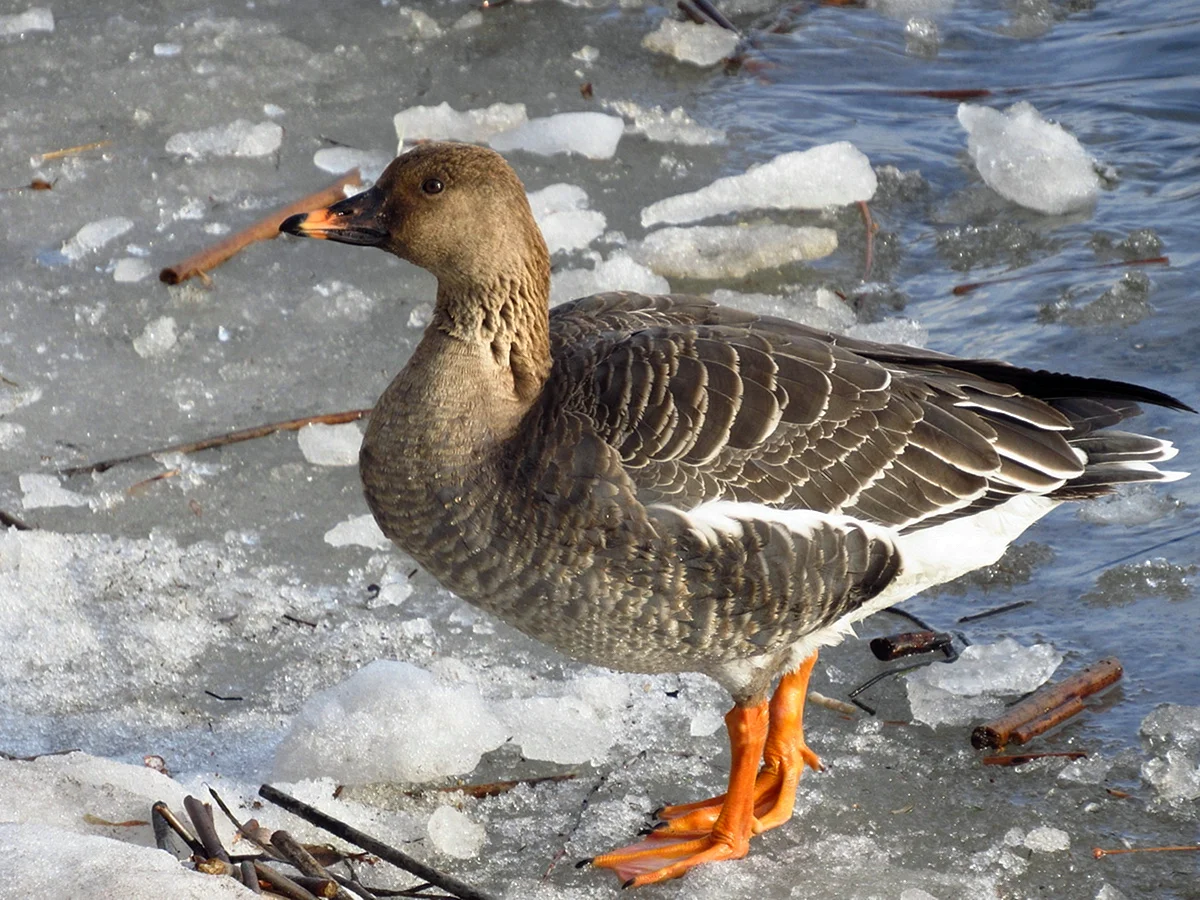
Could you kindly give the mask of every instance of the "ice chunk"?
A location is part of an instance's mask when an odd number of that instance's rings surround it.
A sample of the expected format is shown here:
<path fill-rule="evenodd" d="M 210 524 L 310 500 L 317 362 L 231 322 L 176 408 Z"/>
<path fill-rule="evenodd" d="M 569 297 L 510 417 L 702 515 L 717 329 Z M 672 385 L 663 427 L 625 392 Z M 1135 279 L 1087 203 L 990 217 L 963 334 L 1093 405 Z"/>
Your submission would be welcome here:
<path fill-rule="evenodd" d="M 371 513 L 349 518 L 325 533 L 324 540 L 332 546 L 339 547 L 355 545 L 375 549 L 387 549 L 391 547 L 391 541 L 381 532 Z"/>
<path fill-rule="evenodd" d="M 907 690 L 914 720 L 933 726 L 944 724 L 964 724 L 981 715 L 989 715 L 1001 709 L 1001 696 L 1028 693 L 1043 684 L 1060 665 L 1064 655 L 1050 645 L 1043 643 L 1024 648 L 1009 637 L 993 645 L 976 644 L 966 647 L 955 662 L 948 664 L 935 663 L 918 670 L 907 677 Z"/>
<path fill-rule="evenodd" d="M 0 422 L 0 450 L 13 450 L 23 439 L 27 430 L 21 425 L 16 423 Z"/>
<path fill-rule="evenodd" d="M 1047 122 L 1030 103 L 1022 101 L 1002 112 L 983 106 L 960 104 L 957 115 L 961 125 L 968 133 L 968 150 L 984 182 L 1001 196 L 1022 206 L 1047 214 L 1062 214 L 1089 208 L 1096 200 L 1100 185 L 1094 161 L 1075 138 L 1058 125 Z"/>
<path fill-rule="evenodd" d="M 253 123 L 243 119 L 239 119 L 229 124 L 192 132 L 183 132 L 172 135 L 166 143 L 166 152 L 197 159 L 209 156 L 258 157 L 273 154 L 282 145 L 283 129 L 279 124 L 272 122 Z"/>
<path fill-rule="evenodd" d="M 662 21 L 656 30 L 647 34 L 642 41 L 642 46 L 651 51 L 671 56 L 680 61 L 703 67 L 715 65 L 732 54 L 740 41 L 736 33 L 714 25 L 682 22 L 667 18 Z"/>
<path fill-rule="evenodd" d="M 134 338 L 132 342 L 135 353 L 144 358 L 155 358 L 163 356 L 171 350 L 177 343 L 177 324 L 172 317 L 164 316 L 147 323 L 140 335 Z"/>
<path fill-rule="evenodd" d="M 143 280 L 154 271 L 146 260 L 134 257 L 126 257 L 117 261 L 113 269 L 113 280 L 122 283 L 131 283 Z"/>
<path fill-rule="evenodd" d="M 274 776 L 285 781 L 327 776 L 347 785 L 387 781 L 421 782 L 472 772 L 482 755 L 503 743 L 508 735 L 472 683 L 447 683 L 429 672 L 402 661 L 380 660 L 367 665 L 343 683 L 315 695 L 306 702 L 275 753 Z"/>
<path fill-rule="evenodd" d="M 134 224 L 132 220 L 124 217 L 112 217 L 88 223 L 62 245 L 62 253 L 71 261 L 75 261 L 99 249 L 132 229 Z"/>
<path fill-rule="evenodd" d="M 1127 271 L 1117 283 L 1090 302 L 1077 305 L 1071 295 L 1067 294 L 1039 309 L 1039 320 L 1043 322 L 1054 322 L 1079 327 L 1102 325 L 1130 325 L 1138 323 L 1152 313 L 1149 298 L 1152 287 L 1149 277 L 1142 271 Z"/>
<path fill-rule="evenodd" d="M 534 217 L 541 230 L 551 253 L 583 249 L 602 234 L 606 226 L 605 216 L 600 212 L 588 209 L 589 201 L 585 189 L 575 185 L 557 183 L 529 194 L 528 198 Z"/>
<path fill-rule="evenodd" d="M 1099 784 L 1105 779 L 1113 767 L 1114 761 L 1098 754 L 1074 760 L 1064 767 L 1058 774 L 1058 780 L 1083 784 Z"/>
<path fill-rule="evenodd" d="M 403 22 L 402 36 L 409 39 L 426 40 L 441 37 L 444 32 L 438 21 L 422 10 L 407 6 L 403 6 L 398 9 L 398 13 Z"/>
<path fill-rule="evenodd" d="M 1187 599 L 1193 594 L 1193 583 L 1199 567 L 1195 564 L 1176 564 L 1159 557 L 1134 563 L 1121 564 L 1105 570 L 1097 577 L 1096 587 L 1081 598 L 1086 602 L 1104 606 L 1123 606 L 1138 598 L 1159 596 L 1176 601 Z"/>
<path fill-rule="evenodd" d="M 477 856 L 486 839 L 486 831 L 483 826 L 473 821 L 461 812 L 451 806 L 439 806 L 430 818 L 427 827 L 429 836 L 436 850 L 445 855 L 459 859 L 468 859 Z"/>
<path fill-rule="evenodd" d="M 88 498 L 62 487 L 58 476 L 50 474 L 24 474 L 19 477 L 19 485 L 24 494 L 22 504 L 26 510 L 39 508 L 69 506 L 76 507 L 88 505 Z"/>
<path fill-rule="evenodd" d="M 699 146 L 725 143 L 726 135 L 723 130 L 699 125 L 680 106 L 666 112 L 659 106 L 645 108 L 632 101 L 606 101 L 605 107 L 632 121 L 631 131 L 645 135 L 649 140 Z"/>
<path fill-rule="evenodd" d="M 576 153 L 591 159 L 609 159 L 615 155 L 617 145 L 624 131 L 624 123 L 621 118 L 596 112 L 569 112 L 531 120 L 509 130 L 491 136 L 487 141 L 494 150 L 501 151 L 522 150 L 542 155 L 552 155 L 560 153 Z"/>
<path fill-rule="evenodd" d="M 1180 501 L 1148 485 L 1130 484 L 1118 486 L 1113 493 L 1080 505 L 1077 515 L 1082 521 L 1103 525 L 1141 526 L 1172 514 L 1181 507 Z"/>
<path fill-rule="evenodd" d="M 375 298 L 355 286 L 336 280 L 314 284 L 313 290 L 321 299 L 313 298 L 302 305 L 301 309 L 315 320 L 320 320 L 333 315 L 342 316 L 352 321 L 361 322 L 366 320 L 376 304 Z"/>
<path fill-rule="evenodd" d="M 21 13 L 6 15 L 0 15 L 0 37 L 14 36 L 34 32 L 53 32 L 55 28 L 55 20 L 51 10 L 43 7 L 32 7 Z"/>
<path fill-rule="evenodd" d="M 832 253 L 837 247 L 837 233 L 827 228 L 766 224 L 746 226 L 696 226 L 684 228 L 669 227 L 653 232 L 631 250 L 632 256 L 655 272 L 668 278 L 711 279 L 734 278 L 798 261 L 816 259 Z"/>
<path fill-rule="evenodd" d="M 309 424 L 298 431 L 298 442 L 305 459 L 311 463 L 324 466 L 347 466 L 357 464 L 362 440 L 362 433 L 355 422 L 334 425 L 329 425 L 318 423 Z"/>
<path fill-rule="evenodd" d="M 1095 900 L 1128 900 L 1127 896 L 1119 890 L 1106 883 L 1099 890 L 1096 895 Z"/>
<path fill-rule="evenodd" d="M 1067 832 L 1053 827 L 1043 826 L 1033 829 L 1026 835 L 1023 842 L 1024 846 L 1036 852 L 1062 852 L 1070 849 L 1070 837 Z"/>
<path fill-rule="evenodd" d="M 616 740 L 613 730 L 607 722 L 600 720 L 591 704 L 577 697 L 566 696 L 558 698 L 538 697 L 509 701 L 499 704 L 497 712 L 509 730 L 513 741 L 521 746 L 523 755 L 528 758 L 561 764 L 596 763 L 602 761 Z"/>
<path fill-rule="evenodd" d="M 365 181 L 375 182 L 393 157 L 380 151 L 368 151 L 345 147 L 328 147 L 315 152 L 313 162 L 319 168 L 332 174 L 340 174 L 348 172 L 357 167 Z"/>
<path fill-rule="evenodd" d="M 180 44 L 163 42 L 154 44 L 152 50 L 153 54 L 157 57 L 174 57 L 180 55 L 182 48 Z"/>
<path fill-rule="evenodd" d="M 593 255 L 595 264 L 593 269 L 573 269 L 553 272 L 551 282 L 551 303 L 555 304 L 605 291 L 625 290 L 651 294 L 668 292 L 671 286 L 664 278 L 637 262 L 627 252 L 617 251 L 603 261 L 597 253 Z"/>
<path fill-rule="evenodd" d="M 745 174 L 724 177 L 697 191 L 663 199 L 643 209 L 640 220 L 645 228 L 664 223 L 674 224 L 694 221 L 726 213 L 756 209 L 817 209 L 872 199 L 877 186 L 877 179 L 866 156 L 848 142 L 838 142 L 783 154 L 765 163 L 753 166 Z"/>
<path fill-rule="evenodd" d="M 1152 757 L 1143 764 L 1141 770 L 1142 778 L 1154 787 L 1158 804 L 1176 808 L 1182 811 L 1194 810 L 1190 803 L 1200 798 L 1200 707 L 1164 703 L 1151 712 L 1142 722 L 1140 730 L 1144 745 Z"/>
<path fill-rule="evenodd" d="M 459 112 L 444 102 L 438 106 L 415 106 L 396 114 L 393 121 L 401 151 L 405 143 L 413 143 L 419 140 L 457 140 L 469 142 L 481 142 L 498 133 L 510 130 L 527 121 L 525 104 L 511 104 L 497 103 L 485 108 Z"/>

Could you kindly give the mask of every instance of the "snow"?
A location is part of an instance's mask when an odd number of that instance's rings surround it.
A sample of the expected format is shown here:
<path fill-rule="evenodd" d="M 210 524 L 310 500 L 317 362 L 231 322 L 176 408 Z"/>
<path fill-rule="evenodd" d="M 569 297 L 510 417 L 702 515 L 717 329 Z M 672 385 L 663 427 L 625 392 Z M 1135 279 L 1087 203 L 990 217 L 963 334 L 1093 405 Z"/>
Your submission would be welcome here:
<path fill-rule="evenodd" d="M 439 806 L 431 816 L 427 825 L 428 834 L 436 850 L 444 855 L 457 859 L 469 859 L 477 856 L 486 840 L 486 829 L 455 808 L 448 806 Z"/>
<path fill-rule="evenodd" d="M 88 502 L 86 497 L 63 487 L 58 476 L 46 474 L 24 474 L 19 477 L 19 485 L 23 493 L 22 506 L 27 510 L 40 508 L 65 506 L 70 507 L 86 506 Z"/>
<path fill-rule="evenodd" d="M 116 261 L 113 270 L 113 280 L 119 283 L 135 283 L 143 280 L 153 274 L 153 268 L 146 260 L 134 257 L 125 257 Z"/>
<path fill-rule="evenodd" d="M 816 259 L 831 254 L 837 247 L 837 233 L 831 229 L 809 226 L 762 224 L 739 226 L 696 226 L 684 228 L 668 227 L 650 233 L 641 243 L 629 248 L 632 257 L 660 275 L 670 278 L 709 279 L 738 278 L 757 271 L 774 268 L 795 262 Z"/>
<path fill-rule="evenodd" d="M 733 54 L 740 40 L 737 34 L 714 25 L 677 21 L 669 18 L 663 20 L 657 29 L 647 34 L 642 41 L 642 46 L 651 51 L 673 57 L 679 61 L 702 67 L 713 66 Z"/>
<path fill-rule="evenodd" d="M 447 101 L 435 106 L 414 106 L 397 113 L 393 120 L 400 153 L 409 144 L 422 140 L 456 140 L 470 142 L 482 142 L 496 134 L 510 130 L 528 121 L 525 104 L 495 103 L 485 108 L 456 111 Z"/>
<path fill-rule="evenodd" d="M 848 142 L 839 142 L 778 155 L 767 162 L 753 166 L 743 174 L 720 178 L 700 190 L 663 199 L 643 209 L 641 216 L 642 225 L 647 228 L 660 224 L 676 224 L 694 221 L 728 213 L 760 209 L 815 209 L 870 200 L 877 187 L 877 179 L 866 156 Z"/>
<path fill-rule="evenodd" d="M 562 183 L 556 183 L 529 194 L 528 198 L 534 216 L 552 254 L 583 249 L 603 234 L 606 226 L 606 219 L 603 213 L 589 209 L 589 199 L 586 191 L 580 186 Z"/>
<path fill-rule="evenodd" d="M 32 7 L 21 13 L 0 15 L 0 37 L 16 36 L 32 32 L 53 32 L 55 28 L 55 20 L 51 10 L 44 7 Z"/>
<path fill-rule="evenodd" d="M 551 155 L 561 153 L 575 153 L 594 160 L 611 159 L 615 154 L 617 145 L 624 131 L 624 123 L 621 118 L 595 112 L 570 112 L 529 120 L 511 129 L 492 135 L 487 139 L 490 146 L 500 152 L 520 150 L 541 155 Z"/>
<path fill-rule="evenodd" d="M 1028 693 L 1045 683 L 1062 662 L 1063 655 L 1049 644 L 1038 644 L 1025 648 L 1010 637 L 991 645 L 975 644 L 965 648 L 953 663 L 933 663 L 908 675 L 906 683 L 913 719 L 931 726 L 968 724 L 976 719 L 996 714 L 1002 709 L 1002 697 Z"/>
<path fill-rule="evenodd" d="M 362 442 L 362 432 L 355 422 L 333 425 L 314 423 L 305 426 L 298 431 L 297 437 L 300 448 L 306 460 L 311 463 L 322 466 L 346 466 L 357 465 L 360 447 Z"/>
<path fill-rule="evenodd" d="M 296 716 L 276 752 L 273 769 L 276 780 L 292 781 L 313 778 L 332 778 L 343 784 L 364 784 L 387 781 L 424 782 L 472 772 L 483 754 L 498 747 L 506 738 L 505 730 L 472 683 L 449 683 L 412 664 L 391 660 L 376 660 L 336 687 L 313 694 Z"/>
<path fill-rule="evenodd" d="M 1031 103 L 1020 101 L 1003 112 L 986 107 L 962 103 L 958 108 L 958 121 L 968 133 L 968 150 L 983 181 L 1001 196 L 1024 207 L 1046 214 L 1059 215 L 1088 209 L 1096 203 L 1100 184 L 1095 161 L 1075 138 L 1059 125 L 1046 121 Z"/>
<path fill-rule="evenodd" d="M 634 101 L 605 101 L 604 106 L 632 122 L 626 131 L 644 135 L 648 140 L 692 146 L 706 146 L 726 143 L 727 137 L 723 130 L 700 125 L 681 107 L 675 107 L 667 113 L 661 106 L 643 107 Z"/>
<path fill-rule="evenodd" d="M 375 549 L 387 549 L 391 547 L 391 542 L 382 532 L 370 513 L 353 517 L 335 526 L 324 534 L 324 541 L 332 547 L 359 546 Z"/>
<path fill-rule="evenodd" d="M 107 244 L 131 230 L 135 223 L 127 217 L 110 217 L 89 223 L 81 228 L 63 244 L 61 252 L 69 261 L 76 261 L 98 250 Z"/>
<path fill-rule="evenodd" d="M 132 344 L 135 351 L 140 357 L 147 359 L 153 359 L 165 356 L 175 347 L 178 338 L 177 324 L 174 318 L 169 316 L 164 316 L 153 320 L 146 325 L 141 333 L 133 339 Z"/>
<path fill-rule="evenodd" d="M 379 151 L 361 150 L 343 146 L 322 148 L 314 153 L 313 162 L 321 170 L 332 174 L 339 175 L 358 168 L 364 180 L 368 182 L 377 181 L 384 168 L 392 161 L 392 155 Z"/>
<path fill-rule="evenodd" d="M 1063 852 L 1070 849 L 1070 836 L 1066 831 L 1048 826 L 1041 826 L 1030 830 L 1023 840 L 1023 845 L 1033 851 L 1043 853 Z"/>
<path fill-rule="evenodd" d="M 169 138 L 165 148 L 168 153 L 199 159 L 211 156 L 224 157 L 263 157 L 275 153 L 282 145 L 283 129 L 279 124 L 272 122 L 253 123 L 244 119 L 238 119 L 228 124 L 195 131 L 176 133 Z"/>

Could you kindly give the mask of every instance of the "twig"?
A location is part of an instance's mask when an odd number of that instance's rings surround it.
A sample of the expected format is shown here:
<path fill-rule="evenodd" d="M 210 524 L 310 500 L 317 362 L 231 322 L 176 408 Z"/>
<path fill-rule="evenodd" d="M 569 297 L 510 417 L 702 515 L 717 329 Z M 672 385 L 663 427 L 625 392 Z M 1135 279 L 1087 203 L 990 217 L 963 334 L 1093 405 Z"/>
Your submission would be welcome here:
<path fill-rule="evenodd" d="M 1098 859 L 1112 855 L 1148 852 L 1195 852 L 1200 851 L 1200 845 L 1185 845 L 1181 846 L 1165 846 L 1130 848 L 1120 848 L 1108 849 L 1096 847 L 1092 851 L 1094 858 Z"/>
<path fill-rule="evenodd" d="M 34 155 L 31 159 L 32 165 L 39 165 L 45 162 L 73 155 L 77 155 L 91 150 L 100 149 L 110 146 L 113 142 L 109 140 L 103 140 Z"/>
<path fill-rule="evenodd" d="M 1053 268 L 1043 270 L 1026 272 L 1015 275 L 956 285 L 952 290 L 952 294 L 956 296 L 962 296 L 984 286 L 1015 281 L 1025 278 L 1049 274 L 1059 274 L 1076 272 L 1077 268 Z M 1149 265 L 1169 265 L 1170 261 L 1168 256 L 1158 256 L 1158 257 L 1129 260 L 1120 260 L 1112 262 L 1094 264 L 1093 269 Z"/>
<path fill-rule="evenodd" d="M 195 856 L 202 856 L 206 853 L 204 846 L 192 833 L 174 814 L 164 801 L 160 801 L 153 804 L 151 812 L 156 840 L 160 848 L 165 849 L 165 830 L 160 826 L 160 821 L 173 830 Z"/>
<path fill-rule="evenodd" d="M 263 881 L 270 885 L 273 891 L 290 900 L 321 900 L 313 894 L 286 875 L 260 862 L 254 862 L 255 874 Z"/>
<path fill-rule="evenodd" d="M 577 771 L 560 774 L 484 783 L 439 786 L 429 789 L 438 793 L 461 793 L 474 798 L 486 798 L 500 795 L 522 785 L 535 785 L 545 783 L 555 783 L 572 780 L 578 777 Z M 407 796 L 418 797 L 425 795 L 429 791 L 406 791 Z"/>
<path fill-rule="evenodd" d="M 936 651 L 943 651 L 952 644 L 953 636 L 947 633 L 928 630 L 913 632 L 907 632 L 871 639 L 869 646 L 874 656 L 880 661 L 890 661 L 905 656 Z"/>
<path fill-rule="evenodd" d="M 203 803 L 194 796 L 189 795 L 184 798 L 184 807 L 192 821 L 198 837 L 204 848 L 206 855 L 211 859 L 217 859 L 229 864 L 230 858 L 216 833 L 211 807 Z"/>
<path fill-rule="evenodd" d="M 869 281 L 873 266 L 873 246 L 876 227 L 871 216 L 869 208 L 866 201 L 856 201 L 862 216 L 865 228 L 864 272 L 862 280 L 865 282 Z"/>
<path fill-rule="evenodd" d="M 858 708 L 852 704 L 833 698 L 824 695 L 810 689 L 807 695 L 807 701 L 847 716 L 853 716 L 857 714 Z"/>
<path fill-rule="evenodd" d="M 957 620 L 957 624 L 962 624 L 975 621 L 1014 610 L 1032 604 L 1033 600 L 1020 600 L 987 610 L 976 613 L 963 616 Z"/>
<path fill-rule="evenodd" d="M 982 761 L 983 765 L 994 766 L 1019 766 L 1035 760 L 1046 758 L 1065 758 L 1073 760 L 1087 758 L 1088 754 L 1083 751 L 1065 751 L 1061 752 L 1047 752 L 1005 755 L 996 755 L 984 757 Z"/>
<path fill-rule="evenodd" d="M 333 896 L 340 900 L 353 900 L 349 893 L 339 885 L 330 873 L 298 842 L 287 831 L 279 830 L 272 833 L 271 844 L 276 850 L 290 861 L 305 875 L 334 883 L 335 891 L 332 895 L 326 893 L 322 896 Z"/>
<path fill-rule="evenodd" d="M 462 900 L 496 900 L 493 896 L 442 873 L 412 858 L 400 851 L 282 792 L 270 785 L 260 785 L 259 794 L 265 799 L 348 842 L 356 845 L 406 871 L 454 895 Z"/>
<path fill-rule="evenodd" d="M 1056 684 L 1045 686 L 1011 707 L 1003 715 L 992 721 L 979 726 L 972 732 L 971 743 L 977 749 L 1001 749 L 1010 741 L 1021 745 L 1083 710 L 1082 698 L 1089 696 L 1116 682 L 1123 674 L 1121 663 L 1114 657 L 1108 657 Z"/>
<path fill-rule="evenodd" d="M 0 510 L 0 524 L 6 528 L 11 527 L 21 530 L 34 530 L 34 526 L 28 524 L 18 517 L 3 510 Z"/>
<path fill-rule="evenodd" d="M 243 885 L 250 889 L 252 893 L 261 894 L 262 892 L 257 873 L 255 869 L 253 861 L 243 860 L 239 865 L 241 875 L 240 879 Z"/>
<path fill-rule="evenodd" d="M 79 466 L 69 467 L 59 470 L 60 476 L 71 477 L 82 474 L 101 473 L 117 465 L 152 458 L 159 455 L 174 453 L 189 454 L 237 443 L 265 437 L 280 431 L 294 431 L 311 424 L 343 424 L 359 420 L 369 415 L 371 409 L 357 409 L 343 412 L 315 415 L 243 429 L 190 442 L 181 443 L 138 453 Z"/>
<path fill-rule="evenodd" d="M 159 275 L 160 280 L 169 285 L 178 284 L 194 276 L 203 275 L 215 268 L 252 243 L 276 237 L 279 233 L 279 226 L 287 217 L 329 205 L 344 197 L 344 188 L 361 186 L 363 182 L 359 168 L 354 168 L 325 189 L 304 197 L 281 209 L 275 211 L 249 227 L 190 257 L 175 265 L 162 269 Z"/>

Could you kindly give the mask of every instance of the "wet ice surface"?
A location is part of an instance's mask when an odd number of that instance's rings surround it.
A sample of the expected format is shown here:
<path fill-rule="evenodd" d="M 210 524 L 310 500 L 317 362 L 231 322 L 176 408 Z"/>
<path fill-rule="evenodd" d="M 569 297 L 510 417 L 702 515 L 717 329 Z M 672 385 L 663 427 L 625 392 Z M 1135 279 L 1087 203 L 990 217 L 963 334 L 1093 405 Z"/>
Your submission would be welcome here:
<path fill-rule="evenodd" d="M 619 675 L 565 661 L 455 600 L 386 543 L 366 511 L 351 464 L 353 434 L 285 434 L 192 457 L 172 455 L 63 480 L 57 468 L 296 416 L 369 406 L 410 353 L 430 312 L 431 278 L 379 253 L 287 239 L 254 246 L 201 282 L 165 289 L 151 274 L 334 178 L 332 169 L 387 157 L 398 143 L 394 114 L 419 107 L 482 111 L 479 138 L 562 113 L 606 112 L 626 119 L 612 159 L 510 153 L 530 192 L 546 193 L 556 301 L 610 287 L 733 291 L 724 302 L 876 338 L 1138 381 L 1196 400 L 1194 287 L 1199 231 L 1192 52 L 1200 36 L 1185 5 L 885 4 L 885 11 L 811 8 L 791 34 L 756 34 L 741 75 L 694 67 L 640 47 L 664 12 L 634 4 L 510 4 L 476 19 L 468 2 L 361 6 L 352 17 L 305 0 L 285 6 L 145 8 L 112 2 L 55 4 L 3 40 L 5 188 L 44 177 L 54 189 L 0 192 L 0 450 L 0 508 L 40 528 L 0 539 L 0 750 L 25 755 L 79 746 L 90 755 L 0 763 L 0 822 L 0 854 L 5 886 L 63 898 L 98 893 L 82 863 L 103 864 L 104 885 L 127 897 L 215 895 L 150 845 L 149 829 L 88 824 L 147 818 L 151 802 L 214 786 L 240 807 L 283 762 L 317 721 L 334 722 L 334 747 L 296 756 L 294 794 L 502 896 L 539 899 L 618 896 L 616 879 L 570 863 L 628 841 L 655 807 L 723 790 L 727 698 L 704 678 Z M 931 728 L 914 721 L 904 678 L 888 679 L 866 693 L 876 717 L 808 709 L 808 737 L 829 770 L 804 777 L 793 822 L 757 840 L 749 858 L 652 891 L 662 897 L 1185 897 L 1195 890 L 1195 857 L 1157 853 L 1092 860 L 1090 848 L 1197 842 L 1196 506 L 1199 478 L 1055 513 L 998 565 L 907 606 L 940 628 L 961 629 L 978 645 L 1052 646 L 1068 671 L 1108 654 L 1122 658 L 1127 677 L 1088 713 L 1027 749 L 1089 751 L 1088 761 L 1048 760 L 1017 769 L 983 768 L 967 740 L 972 723 Z M 635 259 L 643 209 L 796 152 L 845 140 L 869 161 L 878 180 L 873 268 L 865 285 L 863 223 L 857 208 L 804 211 L 755 202 L 706 212 L 717 225 L 833 229 L 839 246 L 828 258 L 709 281 L 657 275 Z M 1087 210 L 1052 217 L 1015 207 L 979 179 L 951 102 L 913 91 L 1011 87 L 1118 173 Z M 465 727 L 484 753 L 471 782 L 576 773 L 480 800 L 401 783 L 395 694 L 442 685 L 449 710 L 475 689 L 492 717 L 438 717 L 443 733 Z M 838 699 L 883 667 L 855 640 L 822 655 L 813 687 Z M 373 757 L 350 738 L 375 737 L 394 774 L 335 793 L 334 760 Z M 1183 448 L 1175 467 L 1197 469 L 1200 429 L 1193 418 L 1153 410 L 1139 422 Z M 350 679 L 383 658 L 431 673 L 363 687 Z M 323 836 L 269 807 L 253 814 L 306 840 Z M 52 855 L 54 871 L 77 873 L 57 896 L 37 881 Z M 961 625 L 958 617 L 1020 600 L 1032 606 Z M 910 627 L 883 615 L 861 628 L 865 638 Z M 911 46 L 911 23 L 936 22 L 936 41 Z M 175 781 L 140 766 L 144 754 L 163 755 Z M 59 159 L 46 152 L 105 139 L 112 144 Z M 1163 254 L 1172 266 L 1125 268 L 1123 262 Z M 461 127 L 444 110 L 425 114 L 430 127 Z M 955 284 L 1017 276 L 959 296 Z M 742 29 L 781 11 L 760 3 Z M 1001 111 L 1011 98 L 972 100 Z M 525 104 L 507 121 L 497 104 Z M 414 112 L 403 139 L 420 137 Z"/>

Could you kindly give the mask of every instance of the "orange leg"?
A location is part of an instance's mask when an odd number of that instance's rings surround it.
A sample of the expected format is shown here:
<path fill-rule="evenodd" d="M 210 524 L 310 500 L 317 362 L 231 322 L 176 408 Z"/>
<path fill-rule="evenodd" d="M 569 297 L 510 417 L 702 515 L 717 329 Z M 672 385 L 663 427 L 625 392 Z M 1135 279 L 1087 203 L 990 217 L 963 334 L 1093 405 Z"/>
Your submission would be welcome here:
<path fill-rule="evenodd" d="M 735 706 L 725 718 L 731 744 L 731 767 L 728 790 L 718 815 L 708 832 L 698 837 L 679 836 L 655 832 L 643 841 L 594 858 L 592 864 L 614 870 L 627 887 L 642 886 L 677 877 L 696 865 L 726 859 L 737 859 L 746 855 L 754 828 L 755 777 L 766 739 L 768 719 L 767 703 L 752 707 Z"/>
<path fill-rule="evenodd" d="M 803 729 L 803 711 L 810 676 L 817 659 L 816 652 L 797 669 L 783 676 L 771 700 L 769 710 L 769 731 L 765 744 L 762 767 L 756 779 L 754 791 L 754 833 L 758 834 L 782 824 L 790 819 L 794 805 L 796 789 L 805 765 L 819 772 L 823 767 L 815 753 L 805 743 Z M 656 815 L 665 823 L 656 830 L 656 834 L 676 836 L 703 834 L 712 828 L 725 800 L 724 795 L 706 800 L 662 808 Z"/>

